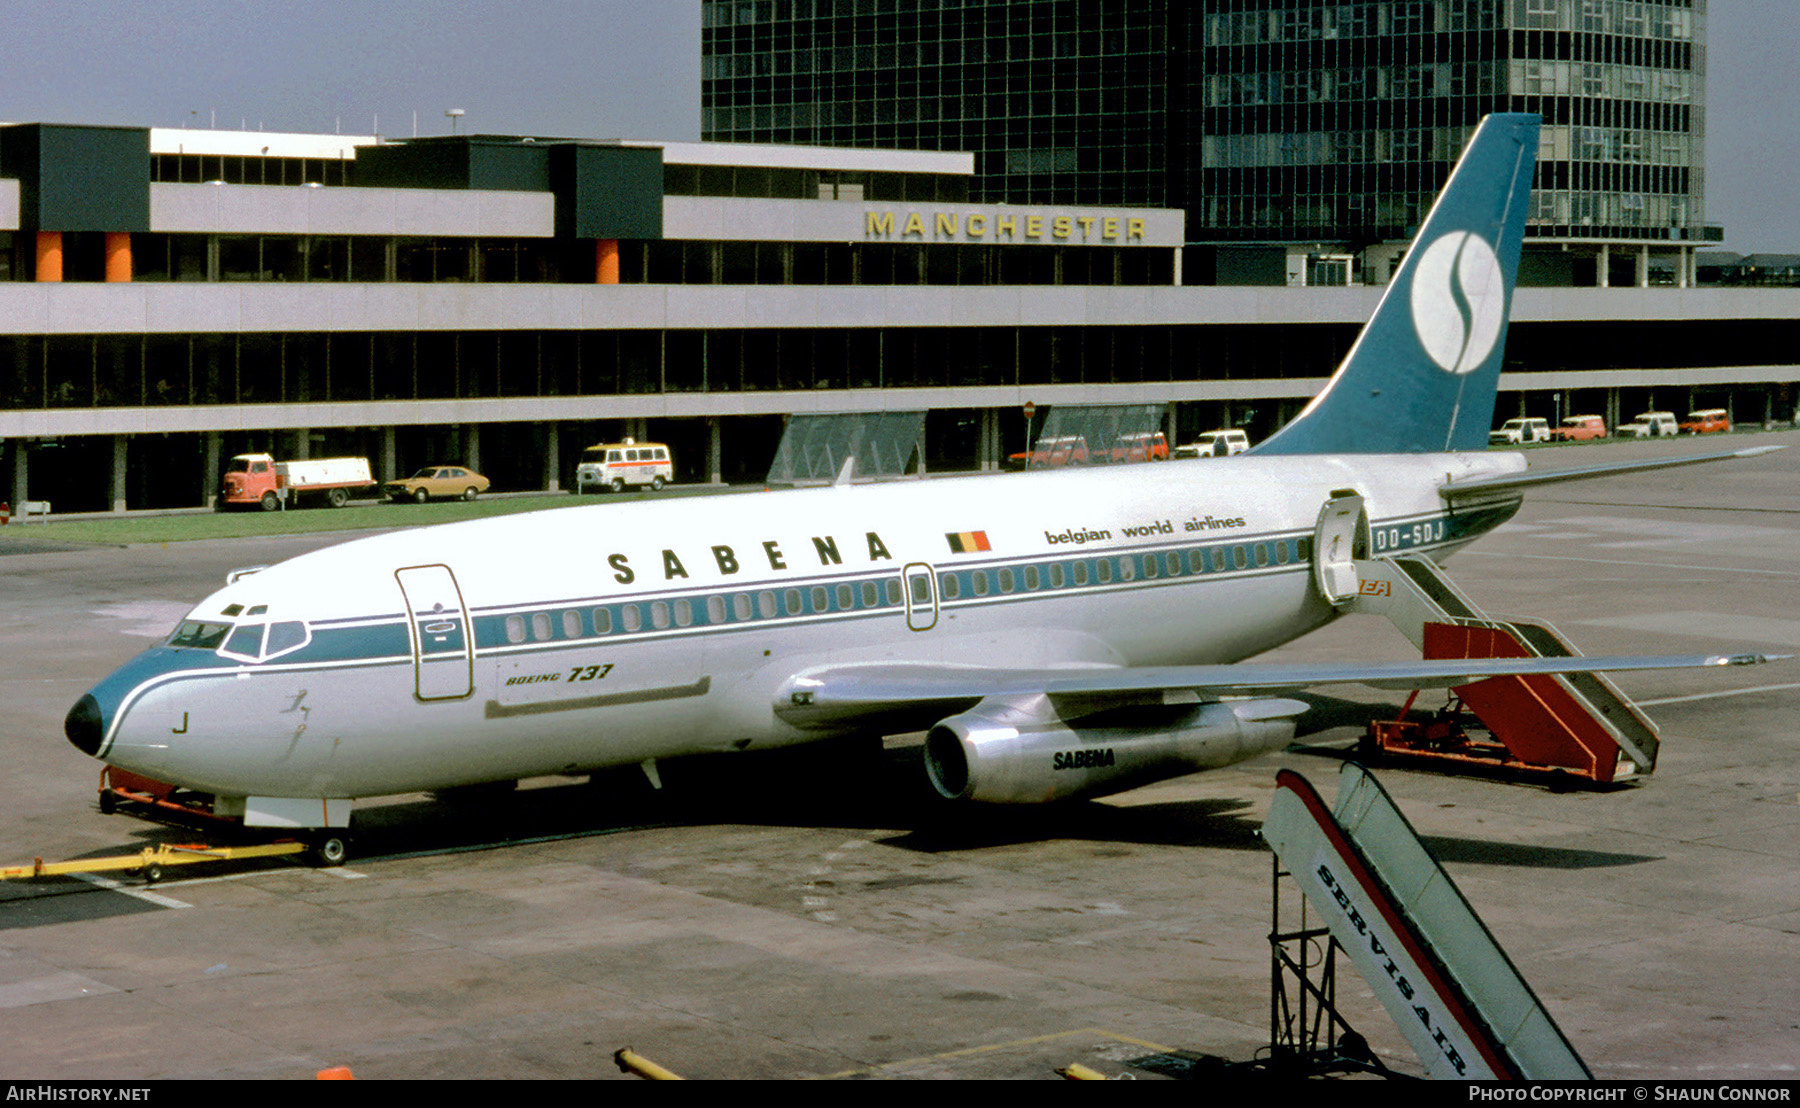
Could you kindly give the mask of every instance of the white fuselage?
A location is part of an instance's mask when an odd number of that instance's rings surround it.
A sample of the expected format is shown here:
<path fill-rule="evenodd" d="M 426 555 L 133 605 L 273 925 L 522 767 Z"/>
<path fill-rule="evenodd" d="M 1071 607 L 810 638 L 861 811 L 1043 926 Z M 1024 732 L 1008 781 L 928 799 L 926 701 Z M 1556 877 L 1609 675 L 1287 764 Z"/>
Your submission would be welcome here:
<path fill-rule="evenodd" d="M 1510 516 L 1511 507 L 1450 512 L 1436 490 L 1446 479 L 1521 470 L 1516 454 L 1233 458 L 576 507 L 384 534 L 318 551 L 244 577 L 202 602 L 188 619 L 232 626 L 212 647 L 157 646 L 96 687 L 105 731 L 98 757 L 128 770 L 222 796 L 362 797 L 628 764 L 661 757 L 782 745 L 821 737 L 785 724 L 773 711 L 778 690 L 808 667 L 868 661 L 1023 667 L 1167 665 L 1234 662 L 1294 639 L 1335 616 L 1313 580 L 1314 532 L 1323 503 L 1337 491 L 1362 495 L 1373 554 L 1412 550 L 1439 557 Z"/>

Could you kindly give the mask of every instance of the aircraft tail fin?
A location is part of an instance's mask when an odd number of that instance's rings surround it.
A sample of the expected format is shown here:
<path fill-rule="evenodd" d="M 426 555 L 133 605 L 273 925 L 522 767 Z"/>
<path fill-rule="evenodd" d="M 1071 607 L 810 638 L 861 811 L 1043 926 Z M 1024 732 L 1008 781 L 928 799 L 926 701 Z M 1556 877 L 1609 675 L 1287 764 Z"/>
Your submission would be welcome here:
<path fill-rule="evenodd" d="M 1538 143 L 1539 117 L 1528 114 L 1490 114 L 1479 125 L 1368 323 L 1326 388 L 1294 420 L 1254 450 L 1261 454 L 1420 453 L 1485 449 L 1491 424 Z"/>

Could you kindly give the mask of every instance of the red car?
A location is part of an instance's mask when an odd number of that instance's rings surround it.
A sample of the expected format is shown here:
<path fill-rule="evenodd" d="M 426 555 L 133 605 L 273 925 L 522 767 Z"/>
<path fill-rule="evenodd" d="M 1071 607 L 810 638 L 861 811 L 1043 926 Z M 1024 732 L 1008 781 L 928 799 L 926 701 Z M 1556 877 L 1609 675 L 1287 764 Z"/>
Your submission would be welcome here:
<path fill-rule="evenodd" d="M 1565 442 L 1582 441 L 1605 438 L 1608 434 L 1603 417 L 1595 415 L 1580 415 L 1565 418 L 1552 433 L 1552 440 Z"/>
<path fill-rule="evenodd" d="M 1689 412 L 1687 419 L 1680 424 L 1680 433 L 1695 434 L 1726 432 L 1731 431 L 1731 422 L 1727 412 L 1722 409 L 1708 409 Z"/>

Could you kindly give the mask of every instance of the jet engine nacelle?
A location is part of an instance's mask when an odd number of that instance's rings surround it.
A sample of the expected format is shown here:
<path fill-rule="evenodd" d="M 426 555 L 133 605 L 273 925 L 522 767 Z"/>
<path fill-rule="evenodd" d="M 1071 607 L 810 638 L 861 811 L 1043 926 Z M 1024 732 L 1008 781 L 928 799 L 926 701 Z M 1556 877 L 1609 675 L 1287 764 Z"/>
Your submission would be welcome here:
<path fill-rule="evenodd" d="M 1309 706 L 1294 700 L 1266 699 L 1171 705 L 1142 705 L 1114 708 L 1068 720 L 1060 718 L 1048 697 L 1037 696 L 1022 702 L 985 700 L 968 711 L 942 720 L 928 732 L 924 757 L 933 788 L 946 799 L 1001 803 L 1034 803 L 1117 792 L 1159 780 L 1238 762 L 1287 744 L 1294 735 L 1294 718 Z"/>

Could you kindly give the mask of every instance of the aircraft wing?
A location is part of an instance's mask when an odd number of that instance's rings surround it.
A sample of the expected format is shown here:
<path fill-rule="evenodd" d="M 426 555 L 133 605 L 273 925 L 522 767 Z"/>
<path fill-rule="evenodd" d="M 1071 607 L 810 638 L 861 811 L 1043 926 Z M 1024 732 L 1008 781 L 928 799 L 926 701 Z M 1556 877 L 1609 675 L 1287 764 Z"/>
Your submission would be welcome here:
<path fill-rule="evenodd" d="M 1547 484 L 1615 476 L 1759 455 L 1786 448 L 1780 444 L 1738 450 L 1655 460 L 1605 464 L 1575 468 L 1520 473 L 1451 481 L 1438 489 L 1445 500 L 1452 501 L 1508 493 Z"/>
<path fill-rule="evenodd" d="M 802 727 L 836 727 L 860 718 L 930 716 L 956 711 L 990 697 L 1046 696 L 1126 701 L 1169 691 L 1190 691 L 1204 697 L 1240 696 L 1291 692 L 1322 685 L 1355 684 L 1390 690 L 1454 687 L 1493 677 L 1650 670 L 1760 664 L 1788 655 L 1739 654 L 1475 659 L 1442 659 L 1370 664 L 1221 664 L 1188 666 L 1025 669 L 890 663 L 852 664 L 814 668 L 792 677 L 780 690 L 774 709 L 789 724 Z"/>

